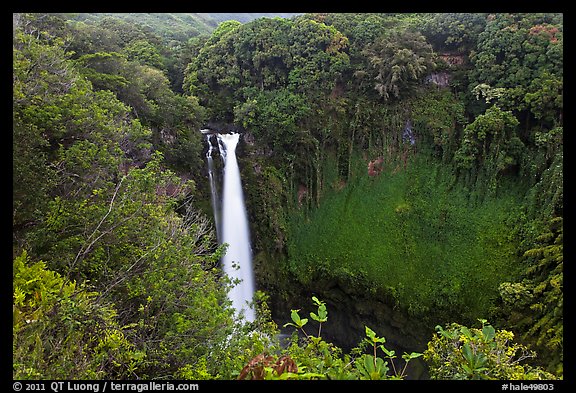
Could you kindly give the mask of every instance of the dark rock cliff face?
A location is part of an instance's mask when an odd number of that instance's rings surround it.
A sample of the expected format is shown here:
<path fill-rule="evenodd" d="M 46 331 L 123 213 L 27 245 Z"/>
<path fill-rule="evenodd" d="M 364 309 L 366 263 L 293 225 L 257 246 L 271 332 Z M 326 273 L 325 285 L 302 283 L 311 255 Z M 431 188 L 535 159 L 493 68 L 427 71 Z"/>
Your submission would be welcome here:
<path fill-rule="evenodd" d="M 401 357 L 404 352 L 423 352 L 435 331 L 429 331 L 429 326 L 412 317 L 394 305 L 394 300 L 382 293 L 370 289 L 356 283 L 341 281 L 327 277 L 315 277 L 310 285 L 305 286 L 280 272 L 278 264 L 260 254 L 255 259 L 257 287 L 270 295 L 270 306 L 273 318 L 280 328 L 290 320 L 290 310 L 300 308 L 302 317 L 307 316 L 309 312 L 316 311 L 310 297 L 315 296 L 326 303 L 328 314 L 328 321 L 322 325 L 322 337 L 347 352 L 359 345 L 365 335 L 365 327 L 367 326 L 386 339 L 385 347 L 396 352 L 395 364 L 401 368 L 405 365 Z M 406 373 L 408 379 L 429 379 L 427 366 L 421 357 L 411 361 Z M 311 331 L 317 328 L 316 322 L 309 322 Z M 284 332 L 290 334 L 294 330 L 288 327 Z M 379 354 L 384 358 L 384 353 Z"/>
<path fill-rule="evenodd" d="M 214 122 L 210 121 L 212 122 L 208 122 L 204 128 L 210 130 L 215 133 L 219 133 L 223 134 L 230 133 L 243 133 L 246 131 L 240 126 L 228 123 L 218 122 Z"/>

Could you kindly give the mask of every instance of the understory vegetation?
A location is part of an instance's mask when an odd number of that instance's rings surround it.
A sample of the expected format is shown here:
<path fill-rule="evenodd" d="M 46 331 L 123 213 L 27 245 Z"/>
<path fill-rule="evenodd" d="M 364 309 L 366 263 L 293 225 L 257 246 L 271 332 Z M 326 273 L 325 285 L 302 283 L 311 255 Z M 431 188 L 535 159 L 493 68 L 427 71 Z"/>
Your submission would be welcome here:
<path fill-rule="evenodd" d="M 408 379 L 413 365 L 424 363 L 430 379 L 563 379 L 563 15 L 555 13 L 405 13 L 401 14 L 315 13 L 219 22 L 193 14 L 70 14 L 14 13 L 13 18 L 13 245 L 13 379 Z M 234 284 L 219 267 L 227 246 L 216 239 L 205 160 L 207 145 L 200 131 L 206 127 L 222 132 L 233 130 L 243 133 L 237 152 L 245 191 L 255 262 L 257 321 L 248 323 L 236 316 L 226 292 Z M 384 321 L 354 314 L 357 347 L 345 351 L 327 336 L 329 326 L 350 310 L 333 308 L 356 302 L 358 292 L 382 308 L 396 325 L 416 322 L 428 332 L 422 350 L 397 350 L 391 339 L 402 341 Z M 320 282 L 356 290 L 338 293 L 347 301 L 340 304 Z M 290 311 L 279 316 L 274 310 L 279 305 Z M 290 339 L 279 340 L 288 329 Z"/>

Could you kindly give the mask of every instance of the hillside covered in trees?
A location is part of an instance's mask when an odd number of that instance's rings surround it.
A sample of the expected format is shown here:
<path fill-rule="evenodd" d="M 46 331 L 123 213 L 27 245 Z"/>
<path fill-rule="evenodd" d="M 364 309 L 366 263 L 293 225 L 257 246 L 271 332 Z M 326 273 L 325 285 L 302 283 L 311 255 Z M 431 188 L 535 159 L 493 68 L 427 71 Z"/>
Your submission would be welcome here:
<path fill-rule="evenodd" d="M 563 15 L 548 13 L 410 13 L 398 14 L 324 13 L 242 18 L 201 14 L 13 14 L 13 379 L 563 379 Z M 221 271 L 220 260 L 227 246 L 217 243 L 205 160 L 207 144 L 200 130 L 207 127 L 220 131 L 233 130 L 243 135 L 238 154 L 250 224 L 257 291 L 254 301 L 258 318 L 248 323 L 235 315 L 226 291 L 235 283 Z"/>

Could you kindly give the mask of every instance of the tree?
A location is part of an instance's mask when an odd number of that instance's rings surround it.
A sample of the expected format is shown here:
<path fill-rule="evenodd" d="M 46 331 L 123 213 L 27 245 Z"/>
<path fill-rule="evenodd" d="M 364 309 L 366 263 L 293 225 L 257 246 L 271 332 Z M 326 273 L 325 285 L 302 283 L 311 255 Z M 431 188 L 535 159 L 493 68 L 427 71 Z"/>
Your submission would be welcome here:
<path fill-rule="evenodd" d="M 164 69 L 164 66 L 161 55 L 156 47 L 146 40 L 134 40 L 129 43 L 126 47 L 124 47 L 123 51 L 127 56 L 128 60 L 132 61 L 136 61 L 143 65 L 147 65 L 161 70 Z"/>
<path fill-rule="evenodd" d="M 487 185 L 488 192 L 492 194 L 496 192 L 499 176 L 509 168 L 518 165 L 524 146 L 521 140 L 517 137 L 516 130 L 519 122 L 510 111 L 504 111 L 496 106 L 491 106 L 484 114 L 479 116 L 471 123 L 465 127 L 460 147 L 455 153 L 454 160 L 456 167 L 472 176 L 470 181 L 474 183 L 481 179 L 483 184 Z"/>
<path fill-rule="evenodd" d="M 562 54 L 563 50 L 562 16 L 558 14 L 490 14 L 484 31 L 478 35 L 477 50 L 471 54 L 470 59 L 474 67 L 470 74 L 471 87 L 481 84 L 486 84 L 495 88 L 504 88 L 505 95 L 498 101 L 498 105 L 504 109 L 523 111 L 527 109 L 526 104 L 533 99 L 527 93 L 534 94 L 535 88 L 543 81 L 533 82 L 537 79 L 561 80 L 563 72 Z"/>
<path fill-rule="evenodd" d="M 395 31 L 388 35 L 381 37 L 375 42 L 367 47 L 363 52 L 368 59 L 371 69 L 370 74 L 374 75 L 375 83 L 374 87 L 382 98 L 386 101 L 392 98 L 399 98 L 401 94 L 407 93 L 421 78 L 435 66 L 432 48 L 426 41 L 425 37 L 419 33 L 407 30 L 399 32 Z"/>
<path fill-rule="evenodd" d="M 72 184 L 78 181 L 59 160 L 64 151 L 73 146 L 67 165 L 74 166 L 75 176 L 81 176 L 92 165 L 94 177 L 83 179 L 87 182 L 95 180 L 94 189 L 107 180 L 112 168 L 117 169 L 122 149 L 136 161 L 146 155 L 148 134 L 138 123 L 127 120 L 127 108 L 108 91 L 94 92 L 90 84 L 78 72 L 62 48 L 63 42 L 56 40 L 54 44 L 49 44 L 17 31 L 14 42 L 14 84 L 13 107 L 14 129 L 13 150 L 18 153 L 14 161 L 14 197 L 14 222 L 18 227 L 36 220 L 45 212 L 47 198 L 57 194 L 66 195 L 70 189 L 61 188 L 64 183 Z M 107 173 L 101 177 L 95 173 Z"/>
<path fill-rule="evenodd" d="M 487 22 L 487 14 L 479 13 L 435 13 L 433 14 L 426 14 L 419 26 L 422 32 L 433 46 L 436 51 L 451 52 L 449 53 L 467 54 L 475 50 L 479 34 L 483 31 Z"/>
<path fill-rule="evenodd" d="M 347 53 L 348 49 L 348 38 L 332 26 L 328 26 L 323 23 L 319 23 L 313 20 L 302 19 L 294 23 L 291 32 L 291 55 L 293 59 L 293 65 L 289 71 L 288 79 L 290 88 L 297 92 L 304 93 L 318 100 L 324 100 L 326 96 L 332 93 L 342 79 L 348 69 L 350 60 Z"/>

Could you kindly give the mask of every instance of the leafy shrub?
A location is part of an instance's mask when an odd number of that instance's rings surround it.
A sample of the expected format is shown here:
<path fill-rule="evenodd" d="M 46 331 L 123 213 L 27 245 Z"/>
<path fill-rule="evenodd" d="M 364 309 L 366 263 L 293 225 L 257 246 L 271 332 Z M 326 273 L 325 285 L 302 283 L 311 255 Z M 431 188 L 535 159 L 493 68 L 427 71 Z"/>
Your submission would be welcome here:
<path fill-rule="evenodd" d="M 131 378 L 144 357 L 144 353 L 136 350 L 132 344 L 126 339 L 122 328 L 116 322 L 116 311 L 114 307 L 101 301 L 97 292 L 90 292 L 85 285 L 79 285 L 46 268 L 46 264 L 42 261 L 31 263 L 25 250 L 13 261 L 13 283 L 14 287 L 13 308 L 13 379 L 70 379 Z"/>
<path fill-rule="evenodd" d="M 537 355 L 522 345 L 513 343 L 514 335 L 511 331 L 497 330 L 485 320 L 479 320 L 482 324 L 481 328 L 469 328 L 456 323 L 448 324 L 445 329 L 440 326 L 436 327 L 437 333 L 428 344 L 428 348 L 424 353 L 424 358 L 430 366 L 430 374 L 432 379 L 475 379 L 524 380 L 557 379 L 554 375 L 541 369 L 524 364 L 526 360 Z"/>

